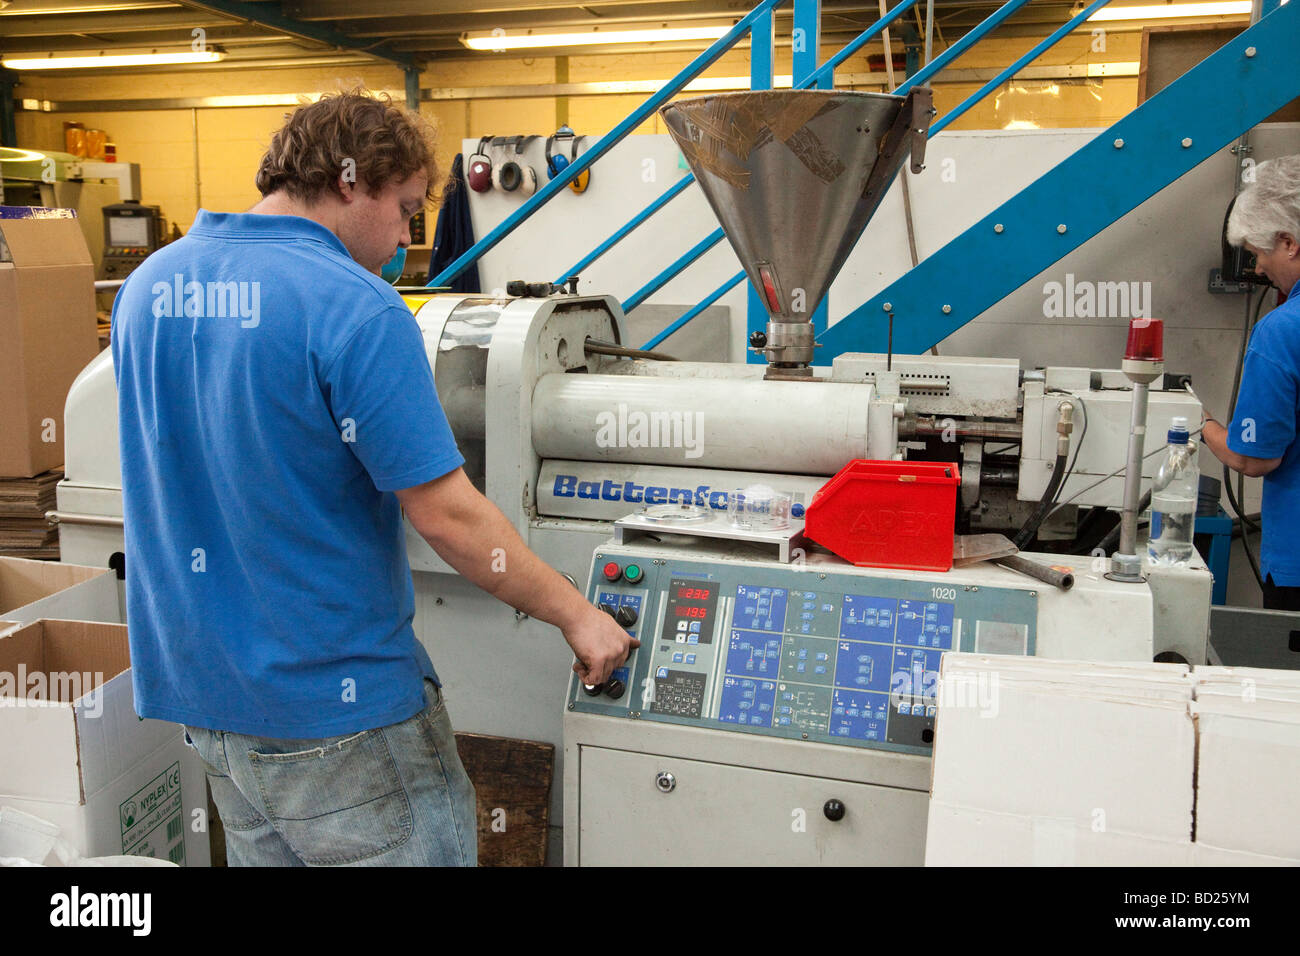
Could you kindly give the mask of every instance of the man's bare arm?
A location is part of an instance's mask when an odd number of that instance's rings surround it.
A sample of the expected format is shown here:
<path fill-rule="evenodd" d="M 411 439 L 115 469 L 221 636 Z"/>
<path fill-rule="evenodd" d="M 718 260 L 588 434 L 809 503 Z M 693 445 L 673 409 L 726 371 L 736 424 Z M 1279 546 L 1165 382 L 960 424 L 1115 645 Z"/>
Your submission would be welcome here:
<path fill-rule="evenodd" d="M 612 618 L 592 605 L 558 573 L 527 547 L 503 513 L 474 487 L 461 468 L 439 479 L 395 493 L 414 527 L 446 562 L 462 575 L 508 605 L 560 628 L 578 660 L 573 669 L 588 684 L 602 683 L 638 644 Z"/>
<path fill-rule="evenodd" d="M 1228 432 L 1226 427 L 1215 420 L 1207 418 L 1203 426 L 1202 439 L 1216 457 L 1231 469 L 1250 477 L 1262 477 L 1277 468 L 1281 464 L 1282 458 L 1265 459 L 1238 454 L 1227 447 Z"/>

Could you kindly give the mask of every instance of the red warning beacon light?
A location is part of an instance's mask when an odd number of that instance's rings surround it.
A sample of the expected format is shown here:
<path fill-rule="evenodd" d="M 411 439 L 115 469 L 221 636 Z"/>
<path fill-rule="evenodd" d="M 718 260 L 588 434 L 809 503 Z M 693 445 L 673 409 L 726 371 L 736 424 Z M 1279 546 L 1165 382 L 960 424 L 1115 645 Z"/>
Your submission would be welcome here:
<path fill-rule="evenodd" d="M 1137 318 L 1131 320 L 1124 359 L 1128 361 L 1152 362 L 1163 363 L 1163 319 Z"/>

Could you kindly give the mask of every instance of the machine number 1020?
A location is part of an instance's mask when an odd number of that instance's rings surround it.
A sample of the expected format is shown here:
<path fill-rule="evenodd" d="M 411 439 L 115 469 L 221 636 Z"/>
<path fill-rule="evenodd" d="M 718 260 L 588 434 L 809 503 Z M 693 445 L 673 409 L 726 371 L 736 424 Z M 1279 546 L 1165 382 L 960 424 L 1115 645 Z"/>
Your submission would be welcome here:
<path fill-rule="evenodd" d="M 936 600 L 947 600 L 951 601 L 956 599 L 956 592 L 955 588 L 941 587 L 932 587 L 932 598 Z"/>

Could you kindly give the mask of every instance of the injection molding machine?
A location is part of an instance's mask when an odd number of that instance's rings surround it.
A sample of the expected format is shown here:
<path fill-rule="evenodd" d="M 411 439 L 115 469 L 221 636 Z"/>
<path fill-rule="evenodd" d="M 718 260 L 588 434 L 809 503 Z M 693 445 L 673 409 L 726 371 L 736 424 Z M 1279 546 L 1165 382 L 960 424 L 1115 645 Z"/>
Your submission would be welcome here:
<path fill-rule="evenodd" d="M 555 629 L 513 611 L 462 580 L 408 527 L 408 551 L 417 590 L 416 630 L 439 668 L 457 729 L 548 741 L 562 750 L 552 818 L 563 821 L 563 859 L 570 864 L 665 863 L 922 864 L 939 660 L 947 649 L 1091 660 L 1205 659 L 1212 579 L 1204 566 L 1115 568 L 1092 555 L 1029 555 L 1073 574 L 1070 591 L 987 562 L 938 573 L 856 567 L 804 538 L 800 516 L 818 489 L 850 460 L 928 457 L 958 463 L 958 525 L 972 532 L 1021 526 L 1042 500 L 1063 447 L 1073 460 L 1057 497 L 1068 504 L 1042 525 L 1039 538 L 1071 539 L 1079 506 L 1134 509 L 1124 484 L 1139 403 L 1145 429 L 1161 434 L 1174 416 L 1199 417 L 1194 396 L 1166 385 L 1156 366 L 1140 388 L 1132 369 L 1020 368 L 1018 361 L 996 358 L 846 354 L 818 367 L 808 319 L 909 151 L 919 164 L 928 116 L 928 90 L 906 96 L 816 91 L 728 94 L 672 103 L 663 114 L 769 311 L 765 366 L 653 360 L 625 347 L 624 316 L 614 297 L 560 293 L 536 297 L 407 295 L 470 478 L 505 512 L 528 544 L 642 641 L 630 660 L 603 686 L 586 688 L 571 674 L 571 654 Z M 66 476 L 57 493 L 63 560 L 100 566 L 117 564 L 123 544 L 112 359 L 106 351 L 87 367 L 70 391 L 66 413 Z M 741 528 L 726 513 L 733 491 L 757 485 L 778 490 L 794 502 L 786 528 Z M 1142 480 L 1152 480 L 1156 461 L 1137 455 Z"/>

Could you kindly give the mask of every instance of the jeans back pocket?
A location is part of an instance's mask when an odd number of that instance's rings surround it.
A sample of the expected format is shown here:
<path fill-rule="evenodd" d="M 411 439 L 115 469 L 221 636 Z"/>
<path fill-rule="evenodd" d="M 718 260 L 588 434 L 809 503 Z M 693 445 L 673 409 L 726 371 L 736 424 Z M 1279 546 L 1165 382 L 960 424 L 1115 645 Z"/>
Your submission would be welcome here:
<path fill-rule="evenodd" d="M 289 753 L 247 752 L 272 824 L 302 861 L 315 865 L 338 865 L 368 859 L 406 843 L 413 831 L 413 819 L 408 799 L 382 728 L 338 739 L 332 739 L 313 749 Z"/>

